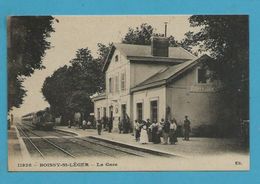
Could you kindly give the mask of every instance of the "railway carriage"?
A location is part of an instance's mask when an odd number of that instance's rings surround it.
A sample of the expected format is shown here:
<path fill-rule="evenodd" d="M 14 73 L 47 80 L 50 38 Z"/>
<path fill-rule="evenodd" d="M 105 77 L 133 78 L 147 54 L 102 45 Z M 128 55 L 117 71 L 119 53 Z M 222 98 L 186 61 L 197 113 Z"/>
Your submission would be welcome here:
<path fill-rule="evenodd" d="M 35 129 L 40 129 L 49 130 L 53 129 L 53 128 L 55 124 L 54 120 L 50 112 L 46 109 L 47 110 L 43 110 L 36 112 L 30 113 L 22 117 L 22 122 L 24 123 L 29 122 L 27 123 L 31 123 L 37 128 Z"/>
<path fill-rule="evenodd" d="M 34 112 L 27 114 L 23 116 L 22 117 L 22 123 L 28 123 L 26 122 L 30 123 L 34 121 L 35 121 L 36 116 Z"/>

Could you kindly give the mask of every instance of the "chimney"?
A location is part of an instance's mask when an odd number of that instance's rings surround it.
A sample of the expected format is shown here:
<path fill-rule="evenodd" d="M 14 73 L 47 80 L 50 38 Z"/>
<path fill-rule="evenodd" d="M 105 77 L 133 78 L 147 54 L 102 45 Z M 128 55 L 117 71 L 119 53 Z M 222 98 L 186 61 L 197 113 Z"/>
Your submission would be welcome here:
<path fill-rule="evenodd" d="M 153 36 L 151 39 L 151 52 L 152 56 L 168 57 L 169 49 L 169 39 L 165 37 Z"/>

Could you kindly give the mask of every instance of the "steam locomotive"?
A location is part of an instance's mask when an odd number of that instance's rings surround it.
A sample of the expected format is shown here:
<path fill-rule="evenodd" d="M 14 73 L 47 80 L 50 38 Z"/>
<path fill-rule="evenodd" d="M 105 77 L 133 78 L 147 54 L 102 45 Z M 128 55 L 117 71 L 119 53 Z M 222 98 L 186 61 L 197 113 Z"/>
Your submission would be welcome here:
<path fill-rule="evenodd" d="M 44 109 L 46 110 L 41 110 L 37 112 L 33 112 L 22 116 L 22 122 L 24 123 L 28 122 L 35 126 L 37 128 L 35 129 L 40 129 L 49 130 L 53 129 L 53 128 L 55 124 L 53 116 L 51 114 L 48 109 Z"/>

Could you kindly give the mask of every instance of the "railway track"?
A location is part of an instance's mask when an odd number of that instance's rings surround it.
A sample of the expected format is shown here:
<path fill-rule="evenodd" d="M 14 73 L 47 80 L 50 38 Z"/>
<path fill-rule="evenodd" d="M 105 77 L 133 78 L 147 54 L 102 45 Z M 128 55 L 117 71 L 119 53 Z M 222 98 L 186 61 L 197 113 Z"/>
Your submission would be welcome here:
<path fill-rule="evenodd" d="M 70 157 L 75 158 L 77 157 L 75 156 L 66 150 L 64 149 L 60 146 L 49 140 L 48 139 L 41 136 L 35 133 L 27 128 L 23 127 L 20 125 L 18 126 L 17 127 L 17 128 L 30 143 L 40 155 L 42 158 L 46 158 L 45 157 L 43 153 L 40 149 L 39 146 L 38 146 L 34 143 L 32 137 L 31 139 L 31 135 L 30 137 L 28 133 L 29 132 L 34 135 L 38 137 L 44 141 L 45 142 L 52 146 L 61 152 Z"/>
<path fill-rule="evenodd" d="M 93 150 L 91 151 L 96 152 L 109 157 L 116 158 L 115 154 L 110 154 L 106 151 L 101 151 L 101 147 L 105 148 L 110 150 L 110 152 L 120 152 L 127 155 L 130 155 L 138 157 L 144 157 L 145 155 L 144 153 L 140 152 L 114 145 L 109 144 L 104 142 L 100 142 L 100 141 L 88 138 L 81 138 L 76 136 L 70 135 L 70 137 L 63 137 L 68 135 L 68 133 L 63 132 L 55 130 L 54 130 L 50 132 L 55 133 L 62 136 L 61 138 L 66 140 L 70 142 L 78 145 L 83 148 L 87 148 Z M 29 124 L 25 124 L 25 125 L 31 127 L 29 128 L 33 128 L 35 127 Z M 92 144 L 93 146 L 86 145 L 86 143 Z"/>
<path fill-rule="evenodd" d="M 100 146 L 113 150 L 121 152 L 126 154 L 135 156 L 140 157 L 144 157 L 144 154 L 138 153 L 137 151 L 133 151 L 129 149 L 127 149 L 117 146 L 105 143 L 106 142 L 100 142 L 100 141 L 88 138 L 86 139 L 87 138 L 82 138 L 74 136 L 72 136 L 74 140 L 75 139 L 83 142 L 87 142 L 91 144 Z M 56 131 L 56 133 L 60 134 L 64 134 L 62 132 Z M 109 155 L 107 156 L 116 157 L 113 155 Z M 68 137 L 67 139 L 69 139 Z M 82 145 L 81 143 L 80 145 Z M 106 152 L 105 154 L 107 154 Z"/>
<path fill-rule="evenodd" d="M 22 128 L 18 127 L 16 128 L 21 132 L 23 136 L 27 138 L 27 139 L 35 149 L 40 155 L 42 158 L 45 158 L 43 154 L 39 149 L 33 142 L 32 139 L 28 136 L 29 135 L 25 133 Z"/>
<path fill-rule="evenodd" d="M 119 145 L 113 144 L 109 142 L 97 140 L 93 138 L 89 137 L 79 137 L 74 134 L 70 133 L 63 132 L 58 130 L 49 131 L 45 131 L 35 130 L 33 125 L 27 124 L 20 124 L 18 127 L 19 131 L 24 135 L 26 141 L 28 139 L 27 149 L 29 144 L 31 144 L 34 150 L 38 152 L 42 158 L 45 158 L 44 150 L 49 155 L 51 154 L 48 152 L 55 152 L 52 150 L 47 150 L 41 149 L 41 146 L 37 146 L 37 144 L 33 141 L 37 141 L 34 139 L 40 139 L 44 142 L 50 145 L 60 152 L 61 152 L 67 156 L 74 158 L 83 157 L 89 157 L 93 156 L 98 157 L 105 157 L 116 158 L 128 156 L 136 157 L 140 157 L 159 156 L 153 153 L 148 153 L 142 150 L 133 149 L 128 147 L 126 147 Z"/>
<path fill-rule="evenodd" d="M 104 156 L 108 157 L 115 158 L 119 157 L 123 155 L 130 155 L 139 157 L 143 157 L 143 155 L 137 153 L 133 153 L 133 151 L 129 150 L 127 151 L 123 148 L 121 149 L 116 146 L 108 145 L 105 143 L 99 143 L 98 141 L 94 140 L 90 140 L 77 137 L 70 134 L 58 131 L 48 131 L 52 136 L 53 138 L 53 135 L 57 136 L 56 140 L 63 141 L 59 144 L 63 144 L 63 146 L 60 146 L 52 140 L 52 141 L 39 135 L 29 128 L 34 128 L 34 126 L 26 124 L 23 124 L 23 126 L 21 125 L 17 126 L 18 129 L 30 143 L 36 151 L 40 154 L 42 158 L 46 158 L 45 157 L 40 148 L 36 145 L 32 139 L 39 138 L 48 143 L 59 150 L 70 156 L 74 158 L 78 157 L 68 151 L 64 148 L 62 148 L 64 145 L 70 143 L 70 147 L 73 145 L 77 145 L 78 149 L 83 149 L 88 150 L 88 154 L 89 153 L 96 156 Z M 28 131 L 32 136 L 28 135 Z M 116 152 L 116 154 L 113 153 Z M 26 125 L 27 127 L 24 126 Z M 83 155 L 78 155 L 81 156 Z M 88 156 L 90 155 L 85 155 Z"/>

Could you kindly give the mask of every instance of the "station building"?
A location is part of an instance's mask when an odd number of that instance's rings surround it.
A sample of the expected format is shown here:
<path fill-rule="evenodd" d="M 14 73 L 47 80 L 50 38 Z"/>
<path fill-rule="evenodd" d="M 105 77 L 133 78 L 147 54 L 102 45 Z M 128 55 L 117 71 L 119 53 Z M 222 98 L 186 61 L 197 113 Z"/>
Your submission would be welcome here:
<path fill-rule="evenodd" d="M 208 76 L 212 73 L 208 67 L 212 60 L 209 56 L 205 55 L 197 57 L 180 47 L 169 47 L 169 42 L 167 38 L 159 37 L 153 37 L 151 45 L 116 44 L 112 47 L 103 68 L 106 78 L 106 89 L 104 93 L 93 95 L 92 100 L 94 103 L 94 113 L 97 120 L 101 119 L 104 115 L 114 118 L 113 126 L 115 131 L 117 130 L 118 117 L 120 117 L 125 113 L 129 116 L 132 123 L 137 119 L 141 119 L 145 120 L 149 118 L 152 121 L 160 121 L 161 118 L 168 119 L 175 118 L 178 124 L 182 124 L 185 114 L 189 117 L 193 131 L 194 132 L 202 127 L 209 127 L 220 122 L 222 123 L 226 122 L 231 113 L 225 103 L 223 89 L 221 82 L 217 80 L 213 80 Z"/>

